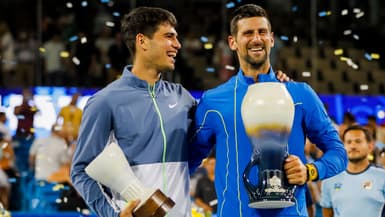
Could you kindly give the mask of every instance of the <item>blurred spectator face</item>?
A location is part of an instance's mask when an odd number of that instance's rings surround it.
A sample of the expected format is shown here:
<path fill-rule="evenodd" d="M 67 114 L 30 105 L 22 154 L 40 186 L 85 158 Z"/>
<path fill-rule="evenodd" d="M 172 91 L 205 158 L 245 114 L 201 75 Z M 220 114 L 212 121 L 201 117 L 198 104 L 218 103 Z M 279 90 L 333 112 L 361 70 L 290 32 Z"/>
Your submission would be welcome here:
<path fill-rule="evenodd" d="M 366 159 L 373 149 L 373 143 L 366 140 L 365 133 L 361 130 L 351 130 L 347 132 L 346 133 L 344 137 L 344 144 L 347 151 L 349 161 L 352 162 L 360 162 Z"/>
<path fill-rule="evenodd" d="M 378 162 L 384 167 L 385 167 L 385 148 L 380 152 Z"/>
<path fill-rule="evenodd" d="M 208 174 L 214 174 L 215 170 L 216 159 L 214 158 L 208 158 L 205 162 L 204 166 L 207 171 Z"/>

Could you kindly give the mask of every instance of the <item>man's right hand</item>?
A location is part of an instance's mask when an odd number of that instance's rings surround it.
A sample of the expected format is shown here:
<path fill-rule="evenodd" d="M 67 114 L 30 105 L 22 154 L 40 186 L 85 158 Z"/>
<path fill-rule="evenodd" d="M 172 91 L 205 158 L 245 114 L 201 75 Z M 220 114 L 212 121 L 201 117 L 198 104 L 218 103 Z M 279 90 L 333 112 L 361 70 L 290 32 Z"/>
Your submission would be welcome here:
<path fill-rule="evenodd" d="M 120 212 L 119 217 L 133 217 L 133 214 L 132 214 L 135 208 L 139 205 L 140 201 L 138 200 L 133 200 L 129 202 L 128 202 L 127 206 Z"/>

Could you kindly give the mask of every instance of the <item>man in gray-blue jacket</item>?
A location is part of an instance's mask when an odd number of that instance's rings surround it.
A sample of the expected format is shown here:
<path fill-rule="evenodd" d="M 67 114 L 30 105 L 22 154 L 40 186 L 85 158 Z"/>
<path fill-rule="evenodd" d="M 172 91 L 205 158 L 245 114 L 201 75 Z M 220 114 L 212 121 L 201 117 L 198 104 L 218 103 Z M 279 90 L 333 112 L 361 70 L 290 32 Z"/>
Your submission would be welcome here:
<path fill-rule="evenodd" d="M 133 10 L 122 20 L 122 30 L 126 44 L 133 54 L 133 66 L 127 66 L 119 79 L 113 82 L 90 98 L 84 110 L 78 141 L 72 164 L 71 175 L 73 185 L 82 196 L 93 211 L 99 216 L 103 217 L 132 216 L 132 211 L 138 203 L 137 202 L 127 204 L 114 193 L 104 192 L 98 183 L 88 176 L 85 172 L 85 168 L 105 147 L 112 131 L 138 179 L 147 187 L 158 188 L 175 201 L 175 206 L 169 213 L 169 217 L 191 217 L 189 190 L 189 173 L 187 159 L 187 133 L 190 122 L 189 114 L 190 110 L 195 104 L 195 99 L 181 85 L 168 82 L 161 79 L 161 73 L 174 70 L 175 58 L 181 46 L 177 38 L 175 27 L 177 22 L 173 14 L 163 9 L 142 7 Z"/>

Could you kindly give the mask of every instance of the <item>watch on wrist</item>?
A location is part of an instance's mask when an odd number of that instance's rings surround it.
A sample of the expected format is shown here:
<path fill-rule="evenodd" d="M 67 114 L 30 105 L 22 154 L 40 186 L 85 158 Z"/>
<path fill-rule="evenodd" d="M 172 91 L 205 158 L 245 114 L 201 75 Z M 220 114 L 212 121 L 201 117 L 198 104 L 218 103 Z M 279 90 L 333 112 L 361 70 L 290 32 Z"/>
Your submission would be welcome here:
<path fill-rule="evenodd" d="M 314 181 L 318 179 L 318 173 L 317 169 L 314 164 L 310 164 L 312 163 L 305 165 L 307 169 L 307 181 Z"/>

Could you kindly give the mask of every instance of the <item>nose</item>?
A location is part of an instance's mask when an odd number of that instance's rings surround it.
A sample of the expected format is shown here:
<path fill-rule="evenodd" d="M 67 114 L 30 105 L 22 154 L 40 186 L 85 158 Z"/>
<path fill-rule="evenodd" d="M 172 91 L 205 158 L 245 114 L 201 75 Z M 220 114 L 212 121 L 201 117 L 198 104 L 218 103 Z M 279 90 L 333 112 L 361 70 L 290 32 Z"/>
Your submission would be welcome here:
<path fill-rule="evenodd" d="M 253 33 L 252 41 L 256 41 L 260 42 L 261 40 L 261 35 L 257 33 L 255 33 L 254 35 Z"/>
<path fill-rule="evenodd" d="M 180 49 L 182 46 L 178 39 L 175 39 L 174 44 L 173 42 L 173 47 L 177 48 L 175 49 Z"/>

